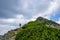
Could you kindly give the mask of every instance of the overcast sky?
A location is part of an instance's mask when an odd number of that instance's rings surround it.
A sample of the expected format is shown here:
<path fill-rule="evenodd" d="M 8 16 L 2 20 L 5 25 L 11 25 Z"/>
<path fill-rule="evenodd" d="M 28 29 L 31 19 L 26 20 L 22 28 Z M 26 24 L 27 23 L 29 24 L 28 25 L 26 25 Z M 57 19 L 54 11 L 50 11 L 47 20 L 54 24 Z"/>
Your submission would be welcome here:
<path fill-rule="evenodd" d="M 19 23 L 24 24 L 31 20 L 35 20 L 37 17 L 41 16 L 48 19 L 52 20 L 58 23 L 60 23 L 60 0 L 0 0 L 0 35 L 2 35 L 8 31 L 9 30 L 13 29 L 18 28 Z"/>

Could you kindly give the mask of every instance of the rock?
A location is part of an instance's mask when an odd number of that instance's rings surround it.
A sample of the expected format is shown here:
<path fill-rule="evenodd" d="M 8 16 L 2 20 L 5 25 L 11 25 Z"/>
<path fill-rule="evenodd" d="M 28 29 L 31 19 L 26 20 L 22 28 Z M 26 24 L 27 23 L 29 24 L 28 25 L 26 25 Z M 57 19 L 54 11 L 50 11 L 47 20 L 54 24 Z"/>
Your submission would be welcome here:
<path fill-rule="evenodd" d="M 18 28 L 7 32 L 6 34 L 2 35 L 0 35 L 0 40 L 15 40 L 15 37 L 18 31 L 20 31 L 20 28 Z"/>
<path fill-rule="evenodd" d="M 54 27 L 60 29 L 60 24 L 57 23 L 51 20 L 45 19 L 47 18 L 39 17 L 35 20 L 38 22 L 44 23 L 46 25 L 50 25 L 48 26 Z"/>

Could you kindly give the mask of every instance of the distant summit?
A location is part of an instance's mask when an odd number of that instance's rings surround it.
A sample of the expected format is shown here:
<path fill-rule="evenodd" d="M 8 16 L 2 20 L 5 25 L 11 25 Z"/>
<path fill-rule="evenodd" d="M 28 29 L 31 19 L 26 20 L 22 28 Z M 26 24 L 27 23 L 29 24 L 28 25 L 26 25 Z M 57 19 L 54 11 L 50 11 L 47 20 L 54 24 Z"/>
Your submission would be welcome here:
<path fill-rule="evenodd" d="M 57 28 L 59 29 L 60 28 L 60 24 L 57 23 L 51 20 L 45 19 L 47 18 L 39 17 L 35 20 L 38 22 L 43 23 L 46 25 Z"/>

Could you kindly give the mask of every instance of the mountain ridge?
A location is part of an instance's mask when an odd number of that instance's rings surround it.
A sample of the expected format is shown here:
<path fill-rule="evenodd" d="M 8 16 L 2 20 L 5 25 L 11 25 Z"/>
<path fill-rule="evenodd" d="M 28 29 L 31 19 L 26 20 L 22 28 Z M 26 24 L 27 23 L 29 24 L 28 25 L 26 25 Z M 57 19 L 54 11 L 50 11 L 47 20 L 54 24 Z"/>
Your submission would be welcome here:
<path fill-rule="evenodd" d="M 50 26 L 54 27 L 58 29 L 60 29 L 60 24 L 57 23 L 51 20 L 45 19 L 47 18 L 39 17 L 35 20 L 35 21 L 43 23 Z"/>

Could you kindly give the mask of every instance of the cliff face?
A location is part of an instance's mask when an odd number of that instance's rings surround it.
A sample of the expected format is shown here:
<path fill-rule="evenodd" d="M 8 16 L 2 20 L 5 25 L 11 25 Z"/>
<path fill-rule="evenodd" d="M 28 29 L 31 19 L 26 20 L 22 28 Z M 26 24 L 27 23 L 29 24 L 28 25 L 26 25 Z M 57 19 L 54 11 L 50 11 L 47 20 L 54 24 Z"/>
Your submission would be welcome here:
<path fill-rule="evenodd" d="M 20 29 L 21 28 L 19 28 L 9 31 L 7 32 L 9 33 L 7 33 L 2 36 L 0 34 L 0 40 L 15 40 L 15 37 L 17 33 Z"/>
<path fill-rule="evenodd" d="M 42 17 L 39 17 L 35 20 L 38 22 L 44 23 L 45 25 L 53 27 L 60 29 L 60 24 L 57 23 L 51 20 L 46 19 Z"/>

